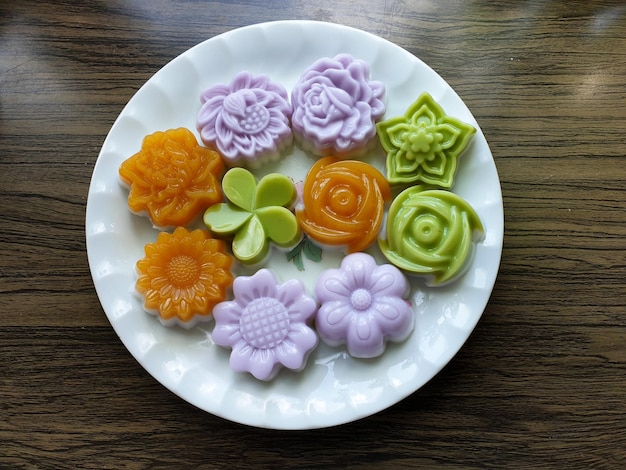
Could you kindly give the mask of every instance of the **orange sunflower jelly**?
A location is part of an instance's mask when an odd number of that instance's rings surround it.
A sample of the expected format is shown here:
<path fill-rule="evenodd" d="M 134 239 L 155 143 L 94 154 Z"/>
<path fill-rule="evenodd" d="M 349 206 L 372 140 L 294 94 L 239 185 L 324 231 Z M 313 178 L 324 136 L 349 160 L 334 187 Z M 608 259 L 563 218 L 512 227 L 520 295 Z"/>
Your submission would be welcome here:
<path fill-rule="evenodd" d="M 216 151 L 200 146 L 192 132 L 184 127 L 151 134 L 144 138 L 140 151 L 123 162 L 119 169 L 120 178 L 130 189 L 128 205 L 133 213 L 148 215 L 154 225 L 162 228 L 188 225 L 207 207 L 223 200 L 219 182 L 224 169 L 224 164 L 221 157 Z"/>
<path fill-rule="evenodd" d="M 183 227 L 178 227 L 173 233 L 163 232 L 159 233 L 156 243 L 145 244 L 145 257 L 137 262 L 136 267 L 138 277 L 135 287 L 137 293 L 143 296 L 143 306 L 146 311 L 157 316 L 163 325 L 170 326 L 176 324 L 190 328 L 200 321 L 209 319 L 213 308 L 216 304 L 226 299 L 228 289 L 232 286 L 233 276 L 230 270 L 234 259 L 225 250 L 225 245 L 223 241 L 211 238 L 208 232 L 200 229 L 189 231 Z"/>
<path fill-rule="evenodd" d="M 368 163 L 354 160 L 340 160 L 332 155 L 318 160 L 311 168 L 305 179 L 303 191 L 303 204 L 296 209 L 296 216 L 304 232 L 313 240 L 323 245 L 345 247 L 348 253 L 362 251 L 374 242 L 380 230 L 386 202 L 391 201 L 391 191 L 388 183 L 382 173 Z"/>

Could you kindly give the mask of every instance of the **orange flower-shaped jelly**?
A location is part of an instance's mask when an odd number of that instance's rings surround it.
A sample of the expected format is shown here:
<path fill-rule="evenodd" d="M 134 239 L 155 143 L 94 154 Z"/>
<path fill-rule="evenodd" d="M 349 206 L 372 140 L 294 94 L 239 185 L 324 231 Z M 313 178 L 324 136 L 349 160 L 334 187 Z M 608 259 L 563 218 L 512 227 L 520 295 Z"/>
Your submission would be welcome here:
<path fill-rule="evenodd" d="M 313 240 L 325 245 L 329 245 L 347 247 L 347 253 L 362 251 L 374 242 L 378 234 L 382 221 L 386 202 L 391 200 L 391 191 L 388 183 L 380 171 L 365 162 L 353 160 L 340 160 L 332 156 L 319 159 L 311 168 L 305 179 L 302 198 L 304 207 L 297 207 L 296 216 L 304 232 Z"/>
<path fill-rule="evenodd" d="M 145 245 L 145 257 L 136 263 L 138 277 L 135 290 L 144 297 L 144 309 L 150 313 L 157 315 L 164 325 L 179 324 L 186 327 L 194 326 L 199 320 L 208 318 L 216 304 L 226 299 L 227 291 L 232 286 L 233 276 L 230 270 L 234 258 L 225 252 L 225 245 L 223 241 L 211 238 L 207 232 L 200 229 L 189 231 L 183 227 L 179 227 L 172 233 L 160 232 L 156 242 Z"/>
<path fill-rule="evenodd" d="M 219 180 L 224 170 L 223 160 L 217 152 L 199 145 L 193 133 L 184 127 L 151 134 L 145 137 L 140 151 L 123 162 L 119 169 L 120 179 L 130 187 L 128 204 L 131 211 L 138 214 L 147 214 L 155 226 L 162 227 L 184 226 L 189 224 L 207 207 L 221 201 L 222 197 Z"/>

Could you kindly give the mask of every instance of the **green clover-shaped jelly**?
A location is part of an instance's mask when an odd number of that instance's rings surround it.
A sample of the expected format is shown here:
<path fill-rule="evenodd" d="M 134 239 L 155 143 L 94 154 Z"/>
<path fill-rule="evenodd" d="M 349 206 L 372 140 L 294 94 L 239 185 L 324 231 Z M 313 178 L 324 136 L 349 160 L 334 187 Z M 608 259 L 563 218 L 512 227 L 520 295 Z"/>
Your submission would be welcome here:
<path fill-rule="evenodd" d="M 215 204 L 207 209 L 204 214 L 204 223 L 217 237 L 233 237 L 232 250 L 237 259 L 247 264 L 255 264 L 260 262 L 269 254 L 270 241 L 278 246 L 287 248 L 297 244 L 301 237 L 301 232 L 295 216 L 288 208 L 296 198 L 296 190 L 291 180 L 282 174 L 274 173 L 266 175 L 257 183 L 255 176 L 244 168 L 236 167 L 228 171 L 223 177 L 222 188 L 229 202 Z"/>
<path fill-rule="evenodd" d="M 435 102 L 431 95 L 425 92 L 408 108 L 404 116 L 394 118 L 377 123 L 377 132 L 381 143 L 387 154 L 386 166 L 389 183 L 415 183 L 419 182 L 448 189 L 452 187 L 457 165 L 457 159 L 465 149 L 476 130 L 474 127 L 446 114 L 439 104 Z"/>

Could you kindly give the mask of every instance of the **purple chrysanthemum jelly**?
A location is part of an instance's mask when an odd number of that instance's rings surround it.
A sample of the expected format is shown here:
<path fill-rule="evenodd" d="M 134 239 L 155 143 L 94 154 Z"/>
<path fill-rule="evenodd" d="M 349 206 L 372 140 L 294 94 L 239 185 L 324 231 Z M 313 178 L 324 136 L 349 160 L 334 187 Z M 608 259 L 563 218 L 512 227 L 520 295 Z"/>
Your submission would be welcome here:
<path fill-rule="evenodd" d="M 286 89 L 281 85 L 273 82 L 265 75 L 256 76 L 244 71 L 237 74 L 229 84 L 218 84 L 210 87 L 201 94 L 202 105 L 197 117 L 196 124 L 204 144 L 217 147 L 229 167 L 239 165 L 255 168 L 265 161 L 278 158 L 283 150 L 291 145 L 293 138 L 289 120 L 292 110 Z"/>
<path fill-rule="evenodd" d="M 259 380 L 271 380 L 282 367 L 298 371 L 304 368 L 309 354 L 317 346 L 318 338 L 315 332 L 306 324 L 315 313 L 317 306 L 316 301 L 305 293 L 304 285 L 298 280 L 293 279 L 279 285 L 269 269 L 261 269 L 252 276 L 240 276 L 235 279 L 233 286 L 234 300 L 223 302 L 214 307 L 213 314 L 216 323 L 212 335 L 213 341 L 220 346 L 231 347 L 230 366 L 237 372 L 249 372 Z"/>
<path fill-rule="evenodd" d="M 365 253 L 353 253 L 344 258 L 339 269 L 330 269 L 323 271 L 316 285 L 315 293 L 318 301 L 321 305 L 316 315 L 316 327 L 321 339 L 332 347 L 345 344 L 350 355 L 361 358 L 370 358 L 379 356 L 384 352 L 387 341 L 399 342 L 405 340 L 414 329 L 415 320 L 411 305 L 405 300 L 409 292 L 409 283 L 400 270 L 389 264 L 377 265 L 373 257 Z"/>
<path fill-rule="evenodd" d="M 382 118 L 385 112 L 384 94 L 385 88 L 382 82 L 370 80 L 370 70 L 368 64 L 347 54 L 340 54 L 333 58 L 321 58 L 308 67 L 293 88 L 291 94 L 291 102 L 293 107 L 292 126 L 295 138 L 305 150 L 318 155 L 333 155 L 342 157 L 355 156 L 367 149 L 376 134 L 375 122 Z"/>

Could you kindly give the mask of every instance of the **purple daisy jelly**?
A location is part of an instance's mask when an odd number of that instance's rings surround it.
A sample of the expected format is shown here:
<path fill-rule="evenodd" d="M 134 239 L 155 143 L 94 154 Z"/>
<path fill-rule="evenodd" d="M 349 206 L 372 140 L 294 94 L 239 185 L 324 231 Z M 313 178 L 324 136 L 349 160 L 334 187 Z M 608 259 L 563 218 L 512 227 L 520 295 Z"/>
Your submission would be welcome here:
<path fill-rule="evenodd" d="M 380 356 L 385 350 L 387 341 L 398 342 L 404 341 L 413 331 L 415 322 L 412 308 L 406 299 L 409 293 L 408 281 L 399 269 L 389 264 L 378 265 L 372 256 L 365 253 L 353 253 L 343 259 L 339 269 L 329 269 L 322 272 L 316 285 L 315 293 L 320 306 L 316 315 L 315 324 L 322 341 L 331 346 L 346 345 L 349 355 L 360 358 L 370 358 Z"/>

